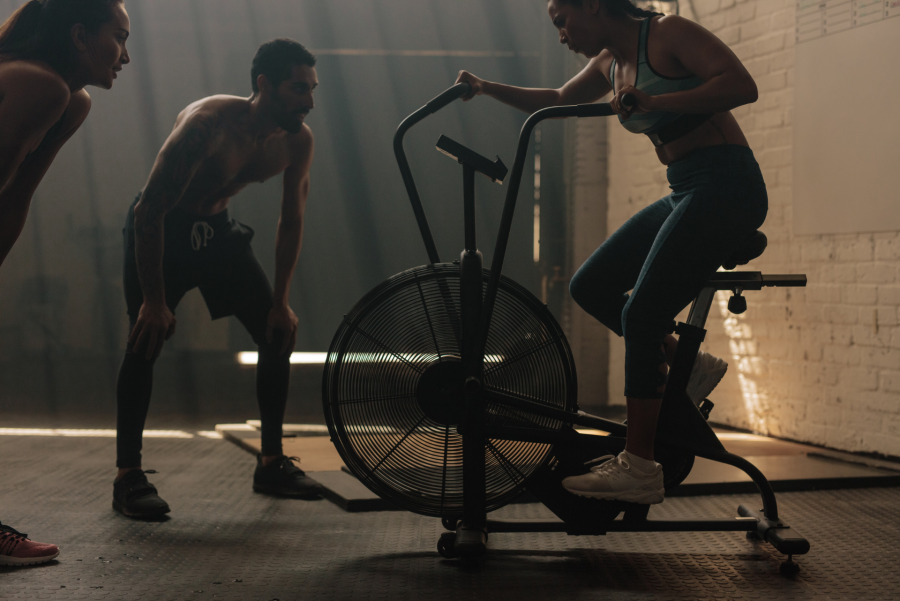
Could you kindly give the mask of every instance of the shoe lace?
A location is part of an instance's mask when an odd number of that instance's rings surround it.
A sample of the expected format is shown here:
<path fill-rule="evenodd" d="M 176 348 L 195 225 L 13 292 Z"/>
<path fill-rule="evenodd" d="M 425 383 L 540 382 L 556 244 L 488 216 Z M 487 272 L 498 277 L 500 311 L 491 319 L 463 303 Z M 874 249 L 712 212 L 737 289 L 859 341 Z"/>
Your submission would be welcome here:
<path fill-rule="evenodd" d="M 304 473 L 298 466 L 302 460 L 298 457 L 294 456 L 283 456 L 281 463 L 281 468 L 290 473 L 298 473 L 302 474 Z"/>
<path fill-rule="evenodd" d="M 16 530 L 10 526 L 0 523 L 0 532 L 0 536 L 6 535 L 4 536 L 20 537 L 23 539 L 27 539 L 27 534 L 21 533 Z"/>
<path fill-rule="evenodd" d="M 20 533 L 11 527 L 0 523 L 0 553 L 7 554 L 12 554 L 21 542 L 27 541 L 27 534 Z"/>
<path fill-rule="evenodd" d="M 605 455 L 584 463 L 585 465 L 590 466 L 590 471 L 599 475 L 604 475 L 610 473 L 618 466 L 628 469 L 629 467 L 628 463 L 619 456 Z"/>
<path fill-rule="evenodd" d="M 127 499 L 132 500 L 151 494 L 157 493 L 155 486 L 147 481 L 145 474 L 156 474 L 160 472 L 151 469 L 149 470 L 133 470 L 127 473 L 121 480 L 124 480 L 132 474 L 141 474 L 136 480 L 133 475 L 131 480 L 127 481 L 122 485 L 125 490 L 124 494 Z"/>

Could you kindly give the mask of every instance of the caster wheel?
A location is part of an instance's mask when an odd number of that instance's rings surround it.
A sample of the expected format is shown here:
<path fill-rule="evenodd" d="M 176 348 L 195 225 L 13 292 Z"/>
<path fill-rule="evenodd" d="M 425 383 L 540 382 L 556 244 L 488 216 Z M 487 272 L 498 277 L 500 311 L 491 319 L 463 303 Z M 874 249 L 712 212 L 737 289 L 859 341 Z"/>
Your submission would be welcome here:
<path fill-rule="evenodd" d="M 748 540 L 755 541 L 761 541 L 762 539 L 760 535 L 757 532 L 753 531 L 749 531 L 746 533 L 746 537 Z"/>
<path fill-rule="evenodd" d="M 457 518 L 449 518 L 445 517 L 441 519 L 442 526 L 449 531 L 455 532 L 457 528 L 458 522 Z"/>
<path fill-rule="evenodd" d="M 780 573 L 785 576 L 793 576 L 799 573 L 800 569 L 800 565 L 796 563 L 791 560 L 786 561 L 782 562 L 779 568 Z"/>
<path fill-rule="evenodd" d="M 441 556 L 447 559 L 452 559 L 456 558 L 455 547 L 456 534 L 453 532 L 446 532 L 441 535 L 437 544 L 438 551 Z"/>

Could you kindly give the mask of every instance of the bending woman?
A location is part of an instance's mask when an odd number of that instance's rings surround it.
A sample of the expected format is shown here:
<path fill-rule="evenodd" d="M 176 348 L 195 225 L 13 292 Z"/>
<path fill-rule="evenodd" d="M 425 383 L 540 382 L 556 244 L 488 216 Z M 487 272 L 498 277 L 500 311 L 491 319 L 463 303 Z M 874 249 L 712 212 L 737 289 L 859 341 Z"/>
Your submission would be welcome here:
<path fill-rule="evenodd" d="M 562 483 L 570 492 L 587 497 L 659 504 L 664 498 L 662 467 L 654 461 L 654 439 L 668 368 L 678 342 L 669 332 L 675 316 L 688 305 L 719 266 L 763 223 L 767 210 L 767 194 L 761 172 L 746 139 L 730 110 L 757 100 L 757 88 L 751 76 L 730 49 L 705 28 L 678 16 L 665 16 L 638 9 L 627 0 L 549 0 L 549 14 L 563 44 L 591 59 L 585 69 L 559 89 L 526 89 L 485 81 L 465 71 L 457 79 L 472 84 L 474 95 L 485 94 L 528 113 L 550 106 L 595 102 L 612 91 L 611 103 L 625 129 L 648 137 L 666 170 L 672 193 L 636 214 L 601 245 L 576 273 L 569 286 L 573 298 L 582 308 L 626 341 L 625 388 L 628 420 L 627 447 L 618 457 L 602 457 L 588 474 L 566 478 Z M 724 374 L 726 362 L 702 352 L 694 367 L 687 393 L 697 402 L 709 394 Z M 620 102 L 626 92 L 635 95 L 638 104 L 628 109 Z"/>
<path fill-rule="evenodd" d="M 110 89 L 117 73 L 129 60 L 125 46 L 129 33 L 129 19 L 121 0 L 32 0 L 14 12 L 0 28 L 0 266 L 23 230 L 32 197 L 60 149 L 83 123 L 90 109 L 91 100 L 84 88 L 89 85 Z M 48 562 L 60 553 L 56 545 L 35 542 L 9 526 L 0 524 L 0 565 L 28 565 Z"/>

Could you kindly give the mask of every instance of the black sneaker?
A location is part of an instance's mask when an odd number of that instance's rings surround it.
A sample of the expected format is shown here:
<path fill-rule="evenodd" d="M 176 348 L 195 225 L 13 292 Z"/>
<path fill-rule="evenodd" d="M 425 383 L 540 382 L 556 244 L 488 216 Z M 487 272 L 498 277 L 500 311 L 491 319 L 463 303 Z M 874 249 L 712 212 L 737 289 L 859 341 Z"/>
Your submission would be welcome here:
<path fill-rule="evenodd" d="M 138 469 L 127 472 L 121 479 L 114 482 L 114 491 L 113 508 L 128 517 L 145 519 L 159 517 L 171 511 L 168 504 L 158 496 L 156 487 L 149 482 L 145 474 L 156 474 L 155 470 L 142 471 Z"/>
<path fill-rule="evenodd" d="M 289 457 L 282 455 L 266 466 L 263 466 L 261 455 L 257 455 L 257 464 L 253 480 L 253 490 L 257 492 L 274 495 L 306 499 L 315 499 L 320 498 L 323 491 L 322 486 L 310 477 L 306 476 L 305 472 L 296 466 L 293 461 L 301 461 L 296 457 Z"/>

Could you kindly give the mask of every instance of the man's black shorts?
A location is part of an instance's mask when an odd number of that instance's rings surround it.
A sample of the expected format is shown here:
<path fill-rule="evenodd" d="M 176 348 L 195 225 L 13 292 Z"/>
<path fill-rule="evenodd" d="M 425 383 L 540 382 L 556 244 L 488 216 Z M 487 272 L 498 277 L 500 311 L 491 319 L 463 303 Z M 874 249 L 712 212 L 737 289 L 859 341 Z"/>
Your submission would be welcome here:
<path fill-rule="evenodd" d="M 195 287 L 199 288 L 213 319 L 235 314 L 259 313 L 263 324 L 273 305 L 273 294 L 270 282 L 249 245 L 254 234 L 252 229 L 230 218 L 226 210 L 212 216 L 197 216 L 175 208 L 166 215 L 164 223 L 164 246 L 163 269 L 166 303 L 172 312 L 185 294 Z M 125 244 L 124 287 L 129 318 L 134 325 L 143 301 L 143 294 L 138 276 L 135 253 L 134 206 L 140 198 L 140 193 L 130 207 L 123 232 Z"/>

